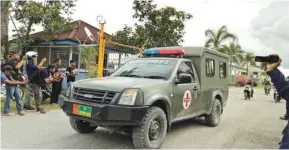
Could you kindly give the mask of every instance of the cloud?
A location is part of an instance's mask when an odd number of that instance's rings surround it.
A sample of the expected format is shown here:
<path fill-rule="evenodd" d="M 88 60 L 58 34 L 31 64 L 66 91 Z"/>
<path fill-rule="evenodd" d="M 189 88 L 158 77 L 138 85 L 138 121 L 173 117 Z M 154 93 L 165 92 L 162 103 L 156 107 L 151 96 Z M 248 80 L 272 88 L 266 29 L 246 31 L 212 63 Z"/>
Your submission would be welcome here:
<path fill-rule="evenodd" d="M 277 53 L 283 58 L 283 62 L 282 64 L 285 68 L 289 68 L 289 59 L 284 59 L 289 56 L 289 29 L 288 31 L 289 23 L 289 12 L 288 14 L 289 6 L 289 1 L 283 1 L 275 0 L 270 3 L 267 8 L 263 8 L 259 13 L 256 18 L 252 20 L 251 25 L 251 29 L 250 29 L 253 36 L 254 37 L 260 41 L 260 43 L 269 48 L 273 51 L 271 52 Z"/>
<path fill-rule="evenodd" d="M 283 73 L 285 77 L 288 77 L 289 75 L 289 69 L 286 69 L 282 67 L 279 67 L 279 70 Z"/>

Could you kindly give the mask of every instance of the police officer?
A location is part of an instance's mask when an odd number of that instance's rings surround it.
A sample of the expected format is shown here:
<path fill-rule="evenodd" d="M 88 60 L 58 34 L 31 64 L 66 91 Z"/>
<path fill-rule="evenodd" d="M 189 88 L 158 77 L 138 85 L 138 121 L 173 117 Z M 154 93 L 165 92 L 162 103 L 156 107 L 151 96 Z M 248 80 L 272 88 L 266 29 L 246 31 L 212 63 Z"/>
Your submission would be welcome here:
<path fill-rule="evenodd" d="M 282 98 L 283 98 L 287 101 L 289 101 L 289 81 L 285 79 L 284 75 L 280 72 L 281 71 L 276 68 L 281 64 L 281 59 L 280 57 L 279 62 L 271 64 L 267 64 L 267 72 L 271 79 L 271 80 L 275 87 L 278 92 Z M 280 144 L 280 149 L 289 149 L 289 121 L 283 131 L 283 136 L 282 140 Z"/>

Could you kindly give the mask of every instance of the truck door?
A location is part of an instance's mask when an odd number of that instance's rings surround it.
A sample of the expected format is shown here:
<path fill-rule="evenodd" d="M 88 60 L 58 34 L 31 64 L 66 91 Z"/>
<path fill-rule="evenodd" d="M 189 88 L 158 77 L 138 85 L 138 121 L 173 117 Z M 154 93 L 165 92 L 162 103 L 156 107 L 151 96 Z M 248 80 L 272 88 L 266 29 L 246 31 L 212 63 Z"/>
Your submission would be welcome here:
<path fill-rule="evenodd" d="M 197 75 L 195 71 L 191 61 L 185 61 L 181 62 L 178 68 L 177 72 L 174 79 L 178 80 L 178 75 L 181 73 L 189 74 L 192 78 L 191 83 L 182 83 L 174 84 L 173 87 L 174 92 L 173 105 L 173 114 L 174 114 L 173 118 L 176 119 L 180 119 L 188 117 L 193 115 L 198 112 L 197 111 L 198 105 L 198 101 L 200 94 L 200 87 L 196 77 L 197 77 Z"/>

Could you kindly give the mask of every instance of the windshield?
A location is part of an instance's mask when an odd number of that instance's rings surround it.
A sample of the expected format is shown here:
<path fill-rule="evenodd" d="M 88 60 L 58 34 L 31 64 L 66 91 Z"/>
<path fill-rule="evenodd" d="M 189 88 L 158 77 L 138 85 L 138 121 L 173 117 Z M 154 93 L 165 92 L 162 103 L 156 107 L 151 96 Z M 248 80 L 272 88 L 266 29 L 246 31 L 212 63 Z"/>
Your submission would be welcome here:
<path fill-rule="evenodd" d="M 136 59 L 138 60 L 134 60 L 130 61 L 124 65 L 111 75 L 114 76 L 129 77 L 144 78 L 157 79 L 161 79 L 168 80 L 177 62 L 176 60 L 160 59 Z"/>

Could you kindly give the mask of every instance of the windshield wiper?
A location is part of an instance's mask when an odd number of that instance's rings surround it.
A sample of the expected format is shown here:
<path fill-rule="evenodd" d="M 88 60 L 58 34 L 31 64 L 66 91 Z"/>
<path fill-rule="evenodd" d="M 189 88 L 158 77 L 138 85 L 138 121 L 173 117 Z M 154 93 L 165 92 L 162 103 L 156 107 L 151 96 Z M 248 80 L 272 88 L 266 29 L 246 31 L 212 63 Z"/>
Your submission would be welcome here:
<path fill-rule="evenodd" d="M 162 79 L 167 80 L 167 78 L 166 77 L 154 75 L 155 76 L 144 76 L 143 78 L 156 79 Z"/>
<path fill-rule="evenodd" d="M 132 74 L 126 74 L 122 75 L 118 75 L 116 76 L 123 77 L 132 77 L 139 78 L 143 78 L 143 76 L 136 75 Z"/>

